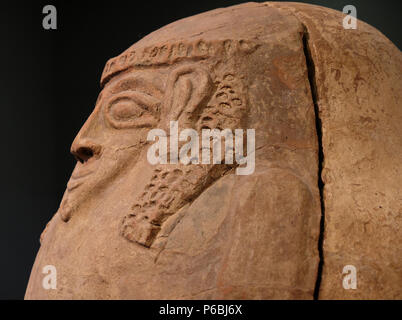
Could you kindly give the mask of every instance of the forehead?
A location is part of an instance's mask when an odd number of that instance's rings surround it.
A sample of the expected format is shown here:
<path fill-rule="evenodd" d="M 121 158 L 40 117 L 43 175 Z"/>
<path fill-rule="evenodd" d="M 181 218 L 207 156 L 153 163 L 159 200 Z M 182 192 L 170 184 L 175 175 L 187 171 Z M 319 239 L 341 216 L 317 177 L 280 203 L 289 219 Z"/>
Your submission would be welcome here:
<path fill-rule="evenodd" d="M 151 69 L 147 69 L 141 70 L 131 69 L 113 76 L 109 79 L 103 90 L 109 92 L 107 93 L 113 94 L 124 91 L 128 91 L 133 90 L 143 92 L 153 96 L 160 96 L 165 90 L 165 84 L 166 80 L 167 72 L 164 68 Z"/>
<path fill-rule="evenodd" d="M 137 68 L 141 69 L 148 68 L 157 68 L 167 66 L 172 66 L 178 62 L 187 61 L 196 61 L 200 59 L 205 59 L 216 54 L 222 44 L 218 42 L 208 42 L 201 40 L 191 41 L 168 42 L 164 44 L 147 46 L 138 48 L 134 45 L 118 56 L 109 60 L 106 64 L 101 77 L 101 86 L 104 86 L 113 76 L 131 68 Z"/>

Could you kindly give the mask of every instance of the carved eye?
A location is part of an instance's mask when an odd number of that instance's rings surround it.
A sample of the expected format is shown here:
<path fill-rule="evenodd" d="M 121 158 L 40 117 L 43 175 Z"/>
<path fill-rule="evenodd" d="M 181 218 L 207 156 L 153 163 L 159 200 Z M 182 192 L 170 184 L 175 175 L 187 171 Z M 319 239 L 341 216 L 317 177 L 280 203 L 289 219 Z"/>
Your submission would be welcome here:
<path fill-rule="evenodd" d="M 110 108 L 110 113 L 113 118 L 118 121 L 126 121 L 131 119 L 132 120 L 136 118 L 141 117 L 144 113 L 145 110 L 140 107 L 137 103 L 129 99 L 125 98 L 115 102 Z"/>
<path fill-rule="evenodd" d="M 141 93 L 130 91 L 132 92 L 126 92 L 113 97 L 106 106 L 106 118 L 113 127 L 118 128 L 143 127 L 152 127 L 156 122 L 155 114 L 157 113 L 159 102 L 158 100 L 148 95 Z"/>

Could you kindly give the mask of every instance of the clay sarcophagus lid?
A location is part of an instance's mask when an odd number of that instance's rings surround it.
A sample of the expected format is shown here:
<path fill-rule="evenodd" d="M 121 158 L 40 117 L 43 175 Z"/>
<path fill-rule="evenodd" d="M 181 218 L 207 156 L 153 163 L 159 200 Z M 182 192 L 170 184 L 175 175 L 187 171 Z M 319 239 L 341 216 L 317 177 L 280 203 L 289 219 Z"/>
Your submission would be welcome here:
<path fill-rule="evenodd" d="M 32 271 L 26 294 L 26 299 L 267 299 L 402 298 L 402 207 L 401 203 L 402 111 L 402 54 L 390 41 L 373 27 L 359 21 L 357 30 L 343 29 L 343 13 L 312 5 L 268 2 L 246 4 L 210 11 L 172 23 L 150 34 L 116 57 L 107 62 L 101 78 L 102 90 L 93 111 L 73 142 L 71 151 L 78 160 L 59 209 L 41 236 L 41 246 Z M 57 269 L 57 290 L 44 290 L 42 269 L 49 264 Z M 351 265 L 357 273 L 357 289 L 345 291 L 342 270 Z M 200 141 L 204 132 L 216 133 L 226 138 L 205 147 Z M 220 146 L 222 151 L 210 162 Z M 236 142 L 227 145 L 225 139 Z"/>

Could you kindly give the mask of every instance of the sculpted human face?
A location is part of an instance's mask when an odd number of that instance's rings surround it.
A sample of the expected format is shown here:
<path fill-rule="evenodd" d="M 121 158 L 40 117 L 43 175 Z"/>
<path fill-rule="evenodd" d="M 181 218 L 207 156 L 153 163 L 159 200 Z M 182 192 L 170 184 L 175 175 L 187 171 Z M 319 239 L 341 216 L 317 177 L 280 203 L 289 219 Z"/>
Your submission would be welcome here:
<path fill-rule="evenodd" d="M 77 135 L 71 147 L 71 153 L 77 158 L 77 163 L 69 181 L 59 210 L 63 220 L 68 221 L 76 210 L 87 200 L 95 196 L 118 176 L 126 172 L 127 168 L 133 167 L 145 146 L 147 132 L 158 123 L 160 107 L 162 102 L 164 85 L 164 72 L 152 70 L 136 70 L 129 73 L 121 74 L 111 79 L 99 95 L 95 108 Z"/>
<path fill-rule="evenodd" d="M 142 167 L 147 159 L 148 133 L 153 128 L 166 129 L 170 121 L 177 121 L 179 128 L 192 128 L 199 132 L 203 128 L 230 128 L 237 124 L 243 109 L 241 104 L 235 104 L 227 110 L 222 110 L 222 104 L 218 101 L 223 94 L 223 90 L 239 90 L 239 83 L 224 73 L 222 78 L 217 78 L 215 82 L 218 92 L 214 94 L 216 90 L 206 64 L 184 63 L 167 68 L 137 70 L 119 74 L 109 81 L 100 95 L 94 111 L 86 122 L 73 143 L 71 150 L 78 161 L 69 183 L 60 208 L 60 213 L 63 220 L 68 221 L 77 209 L 90 200 L 97 199 L 101 191 L 108 186 L 119 176 L 123 176 L 129 168 L 134 168 L 138 162 Z M 127 239 L 148 247 L 152 245 L 164 221 L 197 196 L 217 179 L 231 169 L 232 165 L 208 164 L 191 165 L 185 168 L 182 164 L 170 165 L 161 165 L 154 167 L 150 183 L 135 183 L 135 188 L 138 192 L 138 197 L 133 200 L 133 206 L 127 213 L 121 223 L 121 234 Z M 243 101 L 234 97 L 233 101 Z M 233 88 L 227 85 L 228 80 Z"/>

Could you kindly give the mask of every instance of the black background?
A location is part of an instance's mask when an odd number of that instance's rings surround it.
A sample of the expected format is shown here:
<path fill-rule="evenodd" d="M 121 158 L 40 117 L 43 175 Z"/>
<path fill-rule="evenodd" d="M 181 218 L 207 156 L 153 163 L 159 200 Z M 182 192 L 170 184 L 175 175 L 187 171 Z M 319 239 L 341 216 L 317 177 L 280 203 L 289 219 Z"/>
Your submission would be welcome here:
<path fill-rule="evenodd" d="M 1 145 L 1 176 L 0 189 L 1 203 L 0 226 L 0 299 L 23 299 L 31 268 L 39 246 L 39 235 L 57 209 L 75 162 L 69 151 L 73 139 L 92 110 L 99 91 L 99 79 L 105 63 L 108 59 L 117 55 L 150 32 L 178 19 L 212 9 L 240 3 L 245 1 L 140 1 L 55 1 L 45 1 L 0 3 L 0 51 Z M 302 1 L 321 5 L 342 11 L 344 5 L 351 4 L 357 8 L 357 17 L 377 28 L 401 49 L 402 45 L 400 14 L 402 10 L 401 1 L 337 0 Z M 57 7 L 57 30 L 44 30 L 42 26 L 42 9 L 47 3 Z"/>

